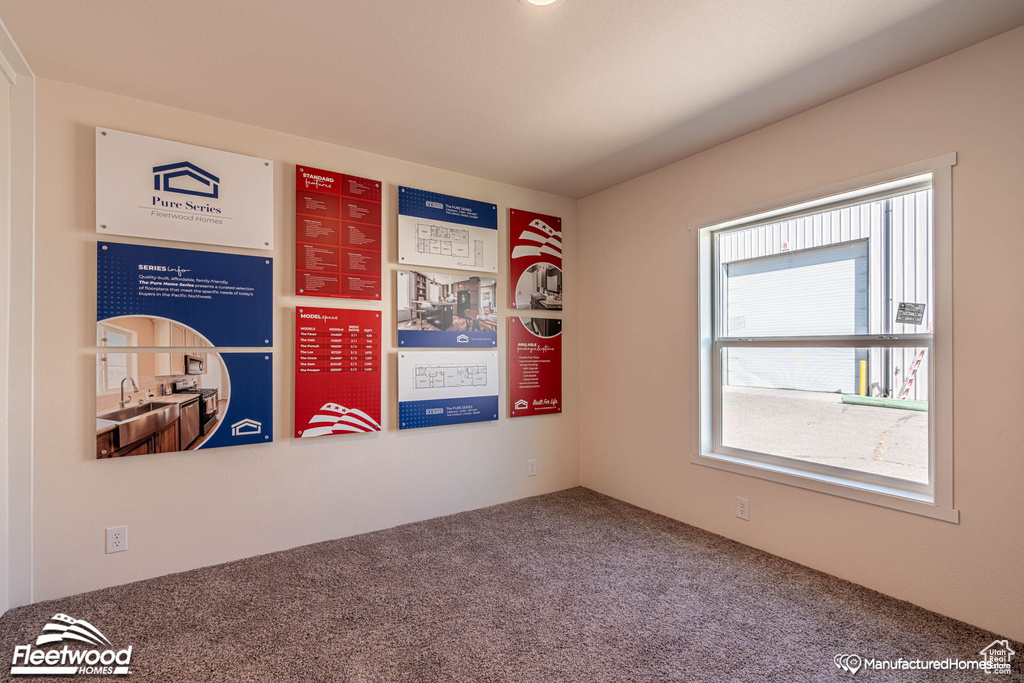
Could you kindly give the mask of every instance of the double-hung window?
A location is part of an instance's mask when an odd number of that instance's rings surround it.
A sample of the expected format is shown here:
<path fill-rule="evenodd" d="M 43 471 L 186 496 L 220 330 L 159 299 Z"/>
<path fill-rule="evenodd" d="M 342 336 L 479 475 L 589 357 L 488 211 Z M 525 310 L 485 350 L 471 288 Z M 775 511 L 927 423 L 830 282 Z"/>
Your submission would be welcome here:
<path fill-rule="evenodd" d="M 699 331 L 694 361 L 698 410 L 693 462 L 952 521 L 959 519 L 952 503 L 951 382 L 950 181 L 955 155 L 948 155 L 692 226 L 697 260 Z"/>

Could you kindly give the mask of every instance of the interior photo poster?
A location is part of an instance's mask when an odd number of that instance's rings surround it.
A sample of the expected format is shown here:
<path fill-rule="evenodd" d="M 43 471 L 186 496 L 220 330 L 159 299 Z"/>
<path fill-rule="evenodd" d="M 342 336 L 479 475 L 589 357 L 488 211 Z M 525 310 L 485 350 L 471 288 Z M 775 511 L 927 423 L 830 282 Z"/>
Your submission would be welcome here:
<path fill-rule="evenodd" d="M 399 190 L 398 241 L 399 264 L 405 266 L 413 265 L 494 273 L 498 272 L 498 247 L 497 208 L 494 204 L 401 186 Z"/>
<path fill-rule="evenodd" d="M 496 347 L 498 319 L 496 303 L 496 278 L 469 274 L 448 274 L 399 269 L 397 273 L 396 322 L 399 344 L 401 348 L 424 347 Z"/>
<path fill-rule="evenodd" d="M 496 351 L 399 351 L 398 374 L 399 428 L 403 430 L 418 428 L 498 420 L 498 355 Z"/>
<path fill-rule="evenodd" d="M 562 310 L 562 223 L 559 217 L 515 209 L 509 209 L 510 307 L 522 310 Z"/>
<path fill-rule="evenodd" d="M 509 321 L 508 351 L 509 355 L 508 377 L 510 417 L 520 417 L 558 413 L 562 412 L 562 320 L 553 318 L 533 318 L 511 317 Z"/>
<path fill-rule="evenodd" d="M 381 300 L 382 262 L 381 181 L 300 165 L 296 167 L 295 254 L 295 286 L 297 295 L 371 300 Z"/>
<path fill-rule="evenodd" d="M 381 431 L 381 314 L 376 311 L 305 307 L 296 308 L 296 357 L 294 398 L 295 411 L 294 415 L 295 435 L 300 438 L 377 432 Z"/>

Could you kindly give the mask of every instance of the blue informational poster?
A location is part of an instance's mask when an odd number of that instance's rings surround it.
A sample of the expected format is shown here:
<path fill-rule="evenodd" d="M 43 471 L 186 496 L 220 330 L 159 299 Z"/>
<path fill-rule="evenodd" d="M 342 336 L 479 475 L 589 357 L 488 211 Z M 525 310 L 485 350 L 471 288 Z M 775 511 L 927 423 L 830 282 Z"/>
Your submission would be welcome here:
<path fill-rule="evenodd" d="M 495 204 L 468 199 L 407 187 L 399 187 L 398 251 L 400 264 L 429 266 L 452 269 L 496 273 L 498 269 L 497 208 Z"/>
<path fill-rule="evenodd" d="M 450 351 L 400 351 L 399 356 L 399 429 L 408 429 L 498 420 L 498 361 L 496 352 Z"/>
<path fill-rule="evenodd" d="M 124 327 L 133 329 L 148 318 L 151 328 L 158 328 L 150 343 L 125 343 L 130 346 L 209 347 L 264 347 L 273 345 L 272 326 L 273 260 L 269 258 L 104 242 L 99 242 L 97 248 L 97 321 L 127 322 Z M 160 320 L 178 324 L 169 327 L 156 325 Z"/>
<path fill-rule="evenodd" d="M 269 353 L 256 352 L 252 353 L 233 353 L 211 354 L 219 356 L 226 370 L 224 384 L 228 387 L 227 404 L 221 403 L 226 412 L 218 414 L 219 420 L 216 430 L 199 448 L 200 449 L 273 442 L 273 356 Z"/>
<path fill-rule="evenodd" d="M 273 441 L 273 355 L 266 352 L 165 351 L 161 352 L 140 352 L 127 348 L 108 348 L 96 356 L 97 384 L 96 402 L 97 458 L 102 459 L 267 443 Z M 180 370 L 183 355 L 189 359 L 190 373 L 183 375 Z"/>

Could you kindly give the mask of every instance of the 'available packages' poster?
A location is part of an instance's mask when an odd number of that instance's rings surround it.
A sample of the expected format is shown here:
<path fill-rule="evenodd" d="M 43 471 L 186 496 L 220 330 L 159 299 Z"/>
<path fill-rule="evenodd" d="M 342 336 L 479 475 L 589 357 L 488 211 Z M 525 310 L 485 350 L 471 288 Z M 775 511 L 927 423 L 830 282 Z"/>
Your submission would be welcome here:
<path fill-rule="evenodd" d="M 381 185 L 379 181 L 303 166 L 296 166 L 296 295 L 375 300 L 381 300 Z"/>
<path fill-rule="evenodd" d="M 511 307 L 519 309 L 550 310 L 562 311 L 562 223 L 559 217 L 552 216 L 515 209 L 509 209 Z"/>
<path fill-rule="evenodd" d="M 381 326 L 380 313 L 375 311 L 304 307 L 297 307 L 296 317 L 295 429 L 297 437 L 304 438 L 330 435 L 375 432 L 381 431 Z"/>
<path fill-rule="evenodd" d="M 511 317 L 509 321 L 509 401 L 511 418 L 561 412 L 562 386 L 561 377 L 562 323 L 561 319 L 545 318 L 523 318 Z"/>

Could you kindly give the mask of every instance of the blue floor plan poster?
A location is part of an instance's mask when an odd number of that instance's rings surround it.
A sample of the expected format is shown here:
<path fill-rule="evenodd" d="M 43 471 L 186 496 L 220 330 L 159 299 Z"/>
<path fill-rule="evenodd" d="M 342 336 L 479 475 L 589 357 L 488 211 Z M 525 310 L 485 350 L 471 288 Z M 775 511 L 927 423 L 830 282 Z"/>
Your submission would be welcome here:
<path fill-rule="evenodd" d="M 498 252 L 497 208 L 494 204 L 406 187 L 399 187 L 398 255 L 400 265 L 416 265 L 494 273 L 498 272 Z"/>
<path fill-rule="evenodd" d="M 99 242 L 97 248 L 97 321 L 110 322 L 112 328 L 153 330 L 148 344 L 141 340 L 114 345 L 189 347 L 269 347 L 273 343 L 272 326 L 273 260 L 270 258 L 104 242 Z"/>
<path fill-rule="evenodd" d="M 399 380 L 399 428 L 406 429 L 498 420 L 498 360 L 496 351 L 400 351 L 398 364 Z"/>

